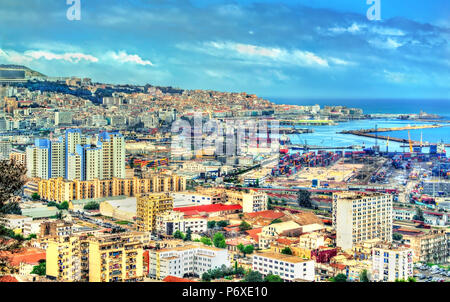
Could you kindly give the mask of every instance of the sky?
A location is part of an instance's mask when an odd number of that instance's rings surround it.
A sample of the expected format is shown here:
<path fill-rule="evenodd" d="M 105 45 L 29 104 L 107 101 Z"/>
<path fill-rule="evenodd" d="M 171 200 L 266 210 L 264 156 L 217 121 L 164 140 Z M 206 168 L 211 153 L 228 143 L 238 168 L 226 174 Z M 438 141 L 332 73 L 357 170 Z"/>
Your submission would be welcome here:
<path fill-rule="evenodd" d="M 257 1 L 191 0 L 81 0 L 81 20 L 70 21 L 67 17 L 68 0 L 0 0 L 0 64 L 21 64 L 50 76 L 68 76 L 89 77 L 97 82 L 144 85 L 148 84 L 183 88 L 255 93 L 263 97 L 356 99 L 399 98 L 450 99 L 450 0 L 380 0 L 381 20 L 368 20 L 367 11 L 371 6 L 364 0 L 299 0 L 285 1 L 261 0 Z"/>

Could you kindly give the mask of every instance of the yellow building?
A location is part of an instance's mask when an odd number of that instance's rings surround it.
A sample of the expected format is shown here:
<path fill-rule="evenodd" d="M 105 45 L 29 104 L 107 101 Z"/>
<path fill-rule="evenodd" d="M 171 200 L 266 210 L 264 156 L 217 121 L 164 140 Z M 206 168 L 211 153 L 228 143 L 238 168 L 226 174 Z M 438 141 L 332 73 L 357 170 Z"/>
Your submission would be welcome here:
<path fill-rule="evenodd" d="M 136 281 L 143 278 L 143 244 L 132 234 L 115 234 L 111 235 L 90 237 L 87 238 L 88 246 L 88 258 L 87 262 L 89 267 L 88 278 L 88 282 L 111 282 Z"/>
<path fill-rule="evenodd" d="M 80 245 L 81 241 L 78 236 L 68 236 L 66 237 L 56 237 L 49 239 L 46 251 L 46 276 L 62 281 L 79 281 L 81 278 L 81 268 Z"/>
<path fill-rule="evenodd" d="M 139 236 L 133 233 L 126 233 L 124 234 L 110 234 L 55 237 L 49 239 L 46 251 L 46 275 L 60 281 L 74 281 L 107 282 L 137 281 L 143 278 L 143 246 Z"/>
<path fill-rule="evenodd" d="M 150 193 L 148 194 L 144 194 L 137 197 L 137 227 L 139 231 L 151 232 L 155 230 L 156 222 L 156 215 L 169 211 L 173 209 L 173 198 L 167 193 Z"/>
<path fill-rule="evenodd" d="M 71 181 L 60 178 L 54 178 L 46 180 L 40 179 L 38 186 L 38 193 L 43 199 L 60 203 L 66 201 L 90 199 L 118 196 L 136 196 L 143 193 L 166 192 L 177 192 L 186 190 L 186 178 L 176 175 L 156 174 L 151 177 L 143 179 L 135 177 L 128 179 L 115 178 L 108 180 L 100 180 L 98 179 L 86 181 L 81 181 L 77 180 Z"/>

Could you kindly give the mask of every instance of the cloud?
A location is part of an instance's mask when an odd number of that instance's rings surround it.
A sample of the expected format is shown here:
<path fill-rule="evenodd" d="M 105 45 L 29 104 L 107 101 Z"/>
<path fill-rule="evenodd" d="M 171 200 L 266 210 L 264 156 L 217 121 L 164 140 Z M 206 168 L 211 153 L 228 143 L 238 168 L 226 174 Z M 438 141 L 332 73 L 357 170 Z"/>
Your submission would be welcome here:
<path fill-rule="evenodd" d="M 366 25 L 356 24 L 358 23 L 352 23 L 352 25 L 348 27 L 333 27 L 328 30 L 334 33 L 342 33 L 346 32 L 353 33 L 359 32 L 362 30 L 360 29 L 366 28 Z"/>
<path fill-rule="evenodd" d="M 32 59 L 18 52 L 11 50 L 4 50 L 0 49 L 0 58 L 1 58 L 7 62 L 10 63 L 20 64 L 24 64 L 28 63 L 33 60 Z"/>
<path fill-rule="evenodd" d="M 407 80 L 407 75 L 403 73 L 399 72 L 393 72 L 386 70 L 383 71 L 385 77 L 389 82 L 400 83 L 401 83 Z"/>
<path fill-rule="evenodd" d="M 64 61 L 72 63 L 77 63 L 81 61 L 98 62 L 98 58 L 94 57 L 94 56 L 81 53 L 63 53 L 59 54 L 48 51 L 40 50 L 28 50 L 23 53 L 18 52 L 13 50 L 0 50 L 0 56 L 7 61 L 12 63 L 23 64 L 29 63 L 35 60 L 45 59 L 46 60 L 57 60 Z"/>
<path fill-rule="evenodd" d="M 397 41 L 397 40 L 391 38 L 387 38 L 389 39 L 383 40 L 379 39 L 369 40 L 369 43 L 379 48 L 388 49 L 396 49 L 404 45 L 403 44 L 403 43 Z"/>
<path fill-rule="evenodd" d="M 332 57 L 328 58 L 330 62 L 331 62 L 336 65 L 341 65 L 346 66 L 351 65 L 355 65 L 355 63 L 344 60 L 337 58 Z"/>
<path fill-rule="evenodd" d="M 59 54 L 48 51 L 37 50 L 32 50 L 30 51 L 26 51 L 24 54 L 25 56 L 30 57 L 37 60 L 39 59 L 52 60 L 60 60 L 72 63 L 77 63 L 81 61 L 96 62 L 98 62 L 98 58 L 94 57 L 94 56 L 82 53 L 65 53 Z"/>
<path fill-rule="evenodd" d="M 126 51 L 121 51 L 117 52 L 109 52 L 109 56 L 114 60 L 121 63 L 131 63 L 144 66 L 152 66 L 154 65 L 151 61 L 142 59 L 141 57 L 135 54 L 134 55 L 130 54 L 129 53 L 128 55 Z"/>
<path fill-rule="evenodd" d="M 325 59 L 309 51 L 307 51 L 296 49 L 289 50 L 285 48 L 275 47 L 265 47 L 256 45 L 231 42 L 225 42 L 209 41 L 196 46 L 181 44 L 176 47 L 186 50 L 192 50 L 202 52 L 214 56 L 226 57 L 233 59 L 237 59 L 244 63 L 266 65 L 272 66 L 278 64 L 286 66 L 290 65 L 316 67 L 328 67 L 328 61 Z"/>

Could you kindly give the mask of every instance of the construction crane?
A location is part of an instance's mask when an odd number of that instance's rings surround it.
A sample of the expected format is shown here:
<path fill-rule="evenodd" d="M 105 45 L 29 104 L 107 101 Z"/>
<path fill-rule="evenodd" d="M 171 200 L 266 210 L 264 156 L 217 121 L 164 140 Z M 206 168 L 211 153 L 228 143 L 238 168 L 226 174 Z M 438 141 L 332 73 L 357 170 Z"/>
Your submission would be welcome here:
<path fill-rule="evenodd" d="M 413 153 L 413 148 L 410 134 L 410 130 L 408 130 L 408 137 L 409 145 L 410 153 Z"/>
<path fill-rule="evenodd" d="M 422 132 L 421 130 L 421 134 L 420 145 L 421 149 L 423 145 L 422 141 L 423 139 Z"/>

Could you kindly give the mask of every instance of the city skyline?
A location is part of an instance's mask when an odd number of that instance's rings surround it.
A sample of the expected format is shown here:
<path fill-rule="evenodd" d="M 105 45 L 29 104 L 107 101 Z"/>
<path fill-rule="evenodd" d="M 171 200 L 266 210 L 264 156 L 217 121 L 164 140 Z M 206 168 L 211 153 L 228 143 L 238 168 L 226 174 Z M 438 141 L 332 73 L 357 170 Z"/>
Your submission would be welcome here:
<path fill-rule="evenodd" d="M 0 63 L 22 64 L 50 76 L 84 76 L 100 82 L 159 85 L 180 87 L 186 89 L 208 89 L 226 91 L 244 91 L 267 97 L 312 98 L 427 98 L 448 99 L 449 81 L 448 18 L 445 14 L 446 1 L 437 1 L 422 6 L 419 1 L 401 1 L 394 4 L 381 1 L 381 21 L 369 21 L 365 15 L 370 6 L 364 1 L 342 1 L 338 4 L 327 1 L 236 1 L 232 3 L 224 1 L 135 1 L 117 2 L 81 1 L 81 21 L 69 21 L 66 16 L 68 5 L 63 1 L 50 1 L 45 4 L 8 1 L 4 4 L 0 23 L 4 25 L 0 39 Z"/>

